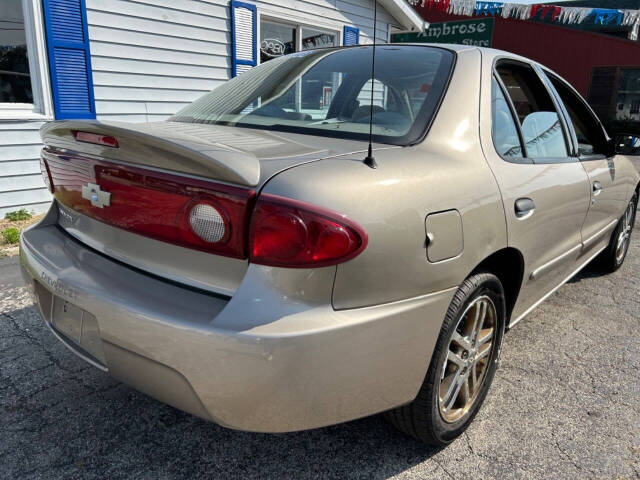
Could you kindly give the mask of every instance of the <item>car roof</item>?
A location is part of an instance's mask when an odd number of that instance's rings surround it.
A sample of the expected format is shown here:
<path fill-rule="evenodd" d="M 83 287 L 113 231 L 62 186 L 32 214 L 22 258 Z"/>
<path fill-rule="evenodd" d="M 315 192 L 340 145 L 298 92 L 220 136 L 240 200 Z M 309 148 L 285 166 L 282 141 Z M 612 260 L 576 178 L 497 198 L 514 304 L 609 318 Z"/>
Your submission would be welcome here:
<path fill-rule="evenodd" d="M 425 46 L 438 48 L 442 48 L 458 52 L 466 50 L 481 49 L 480 47 L 469 45 L 457 44 L 441 43 L 419 42 L 410 42 L 404 43 L 389 43 L 383 45 L 404 46 Z"/>
<path fill-rule="evenodd" d="M 382 47 L 387 46 L 400 47 L 411 46 L 413 47 L 418 46 L 436 48 L 448 50 L 458 54 L 464 52 L 479 51 L 482 56 L 490 59 L 499 58 L 506 58 L 516 60 L 538 66 L 548 71 L 561 78 L 559 74 L 548 67 L 532 59 L 507 51 L 486 47 L 471 45 L 440 43 L 418 42 L 409 42 L 405 43 L 377 43 L 376 46 Z M 323 47 L 309 49 L 308 51 L 323 51 L 338 50 L 372 46 L 372 44 L 357 44 L 359 45 L 345 46 Z M 294 52 L 290 55 L 296 55 Z"/>
<path fill-rule="evenodd" d="M 480 51 L 481 55 L 492 60 L 495 58 L 506 58 L 516 60 L 538 66 L 552 73 L 557 76 L 562 78 L 558 73 L 554 71 L 549 67 L 542 64 L 530 58 L 519 55 L 508 51 L 486 47 L 456 44 L 438 43 L 415 43 L 393 43 L 390 45 L 399 46 L 405 45 L 418 46 L 426 46 L 438 48 L 444 48 L 453 51 L 457 53 L 474 50 Z"/>
<path fill-rule="evenodd" d="M 493 48 L 470 45 L 443 43 L 417 42 L 401 43 L 377 43 L 376 46 L 391 46 L 395 47 L 414 46 L 419 46 L 444 49 L 459 53 L 467 51 L 480 51 L 482 55 L 490 58 L 503 57 L 538 65 L 549 70 L 549 68 L 532 59 L 510 52 Z M 359 44 L 357 45 L 349 46 L 321 47 L 309 50 L 334 50 L 350 48 L 365 47 L 369 47 L 373 44 Z"/>
<path fill-rule="evenodd" d="M 537 64 L 539 63 L 531 59 L 508 51 L 491 48 L 472 45 L 453 44 L 445 43 L 423 43 L 413 42 L 411 43 L 393 43 L 389 45 L 398 46 L 406 45 L 417 46 L 426 46 L 439 48 L 443 48 L 457 52 L 476 50 L 480 51 L 482 55 L 485 55 L 489 57 L 506 57 L 524 61 L 533 64 Z"/>

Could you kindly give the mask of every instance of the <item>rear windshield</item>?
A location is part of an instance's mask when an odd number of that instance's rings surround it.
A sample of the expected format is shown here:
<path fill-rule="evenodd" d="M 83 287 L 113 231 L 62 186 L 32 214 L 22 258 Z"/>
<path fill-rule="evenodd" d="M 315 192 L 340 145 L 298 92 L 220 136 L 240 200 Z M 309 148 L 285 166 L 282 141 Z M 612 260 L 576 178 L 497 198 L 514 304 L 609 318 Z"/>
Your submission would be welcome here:
<path fill-rule="evenodd" d="M 283 56 L 246 71 L 190 104 L 172 117 L 170 121 L 216 124 L 363 140 L 368 139 L 371 102 L 371 74 L 372 46 L 312 50 Z M 376 47 L 375 76 L 373 84 L 373 141 L 399 145 L 411 144 L 422 137 L 436 110 L 445 89 L 453 64 L 454 54 L 447 50 L 432 47 L 383 45 Z"/>

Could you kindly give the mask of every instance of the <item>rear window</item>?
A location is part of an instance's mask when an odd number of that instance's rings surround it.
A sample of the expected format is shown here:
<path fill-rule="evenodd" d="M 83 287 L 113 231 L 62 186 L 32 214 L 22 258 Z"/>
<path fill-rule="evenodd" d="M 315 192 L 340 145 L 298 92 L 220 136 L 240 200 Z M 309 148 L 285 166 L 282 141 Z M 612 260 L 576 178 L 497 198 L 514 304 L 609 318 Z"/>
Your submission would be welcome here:
<path fill-rule="evenodd" d="M 280 57 L 252 69 L 230 80 L 192 103 L 172 117 L 170 121 L 216 124 L 363 140 L 368 139 L 371 104 L 371 74 L 372 46 L 311 50 Z M 454 54 L 447 50 L 432 47 L 383 45 L 376 47 L 375 76 L 373 83 L 373 127 L 374 141 L 399 145 L 411 144 L 421 138 L 434 115 L 448 81 L 454 61 Z"/>

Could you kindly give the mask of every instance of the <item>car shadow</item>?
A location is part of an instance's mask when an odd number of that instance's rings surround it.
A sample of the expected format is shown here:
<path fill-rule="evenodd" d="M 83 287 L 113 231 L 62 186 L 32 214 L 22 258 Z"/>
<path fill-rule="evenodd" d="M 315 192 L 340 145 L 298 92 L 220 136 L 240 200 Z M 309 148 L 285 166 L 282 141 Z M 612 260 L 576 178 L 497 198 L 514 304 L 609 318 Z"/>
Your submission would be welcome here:
<path fill-rule="evenodd" d="M 598 278 L 608 274 L 599 270 L 595 266 L 587 265 L 586 267 L 571 278 L 567 283 L 571 284 L 578 283 L 585 279 Z"/>
<path fill-rule="evenodd" d="M 23 477 L 25 473 L 58 475 L 62 478 L 79 477 L 212 478 L 388 478 L 427 460 L 437 451 L 393 429 L 378 415 L 334 426 L 301 432 L 281 434 L 264 434 L 233 431 L 190 415 L 157 401 L 116 381 L 103 372 L 87 365 L 57 341 L 40 320 L 32 306 L 4 314 L 11 321 L 20 354 L 8 359 L 0 349 L 0 364 L 12 361 L 13 376 L 0 376 L 0 388 L 9 393 L 0 395 L 0 402 L 3 412 L 0 428 L 4 430 L 3 437 L 3 460 L 14 478 Z"/>
<path fill-rule="evenodd" d="M 603 271 L 596 266 L 593 261 L 586 266 L 579 272 L 570 279 L 567 283 L 571 284 L 578 283 L 584 279 L 596 278 L 606 276 L 611 273 Z M 640 220 L 640 214 L 636 212 L 635 224 L 637 225 Z M 626 256 L 633 255 L 631 252 L 633 249 L 633 243 L 629 248 L 629 251 Z M 632 239 L 638 234 L 638 232 L 634 232 Z"/>

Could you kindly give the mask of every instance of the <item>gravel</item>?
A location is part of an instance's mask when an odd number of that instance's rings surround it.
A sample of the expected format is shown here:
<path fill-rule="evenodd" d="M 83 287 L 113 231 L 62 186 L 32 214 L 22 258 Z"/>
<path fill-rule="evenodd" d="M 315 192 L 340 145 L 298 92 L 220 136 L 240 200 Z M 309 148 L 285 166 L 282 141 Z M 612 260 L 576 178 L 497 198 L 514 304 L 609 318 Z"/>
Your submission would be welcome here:
<path fill-rule="evenodd" d="M 231 431 L 204 421 L 160 403 L 117 382 L 77 358 L 53 337 L 41 321 L 20 278 L 16 257 L 0 260 L 0 478 L 28 479 L 117 478 L 367 478 L 536 478 L 640 478 L 640 234 L 636 233 L 625 265 L 615 274 L 601 277 L 589 272 L 579 274 L 506 335 L 501 363 L 484 407 L 466 433 L 445 449 L 435 451 L 397 432 L 377 416 L 335 426 L 298 433 L 270 435 Z"/>

